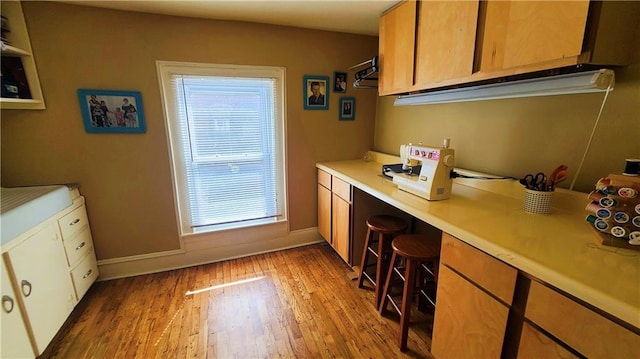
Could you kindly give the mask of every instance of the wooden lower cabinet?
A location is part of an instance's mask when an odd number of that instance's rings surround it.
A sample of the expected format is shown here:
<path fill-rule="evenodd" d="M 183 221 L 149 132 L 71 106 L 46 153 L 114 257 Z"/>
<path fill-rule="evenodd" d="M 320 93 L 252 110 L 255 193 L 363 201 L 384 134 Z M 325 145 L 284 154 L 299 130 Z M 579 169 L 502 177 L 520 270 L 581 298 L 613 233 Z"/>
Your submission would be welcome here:
<path fill-rule="evenodd" d="M 439 271 L 438 286 L 431 353 L 437 358 L 500 358 L 506 326 L 509 308 L 484 292 L 454 272 L 445 265 L 441 265 Z"/>
<path fill-rule="evenodd" d="M 318 186 L 318 230 L 320 235 L 330 244 L 332 243 L 331 238 L 331 223 L 332 219 L 331 216 L 332 194 L 330 189 L 326 187 L 319 183 Z"/>
<path fill-rule="evenodd" d="M 350 220 L 351 204 L 336 194 L 333 194 L 332 215 L 332 225 L 333 229 L 332 234 L 332 244 L 337 253 L 340 255 L 345 262 L 350 263 Z"/>
<path fill-rule="evenodd" d="M 536 281 L 532 281 L 529 292 L 525 314 L 526 318 L 555 337 L 580 354 L 589 358 L 640 358 L 640 335 L 610 320 L 555 290 Z"/>
<path fill-rule="evenodd" d="M 351 265 L 354 265 L 351 248 L 351 236 L 352 214 L 351 199 L 352 187 L 348 183 L 337 178 L 324 171 L 318 169 L 318 229 L 320 234 L 336 251 L 345 262 Z"/>
<path fill-rule="evenodd" d="M 437 358 L 501 358 L 510 308 L 514 293 L 517 274 L 517 270 L 445 233 L 442 237 L 442 242 L 431 353 Z"/>
<path fill-rule="evenodd" d="M 550 359 L 567 359 L 578 358 L 578 357 L 557 343 L 551 338 L 539 331 L 527 322 L 523 324 L 518 352 L 518 358 L 523 359 L 537 359 L 541 358 Z"/>

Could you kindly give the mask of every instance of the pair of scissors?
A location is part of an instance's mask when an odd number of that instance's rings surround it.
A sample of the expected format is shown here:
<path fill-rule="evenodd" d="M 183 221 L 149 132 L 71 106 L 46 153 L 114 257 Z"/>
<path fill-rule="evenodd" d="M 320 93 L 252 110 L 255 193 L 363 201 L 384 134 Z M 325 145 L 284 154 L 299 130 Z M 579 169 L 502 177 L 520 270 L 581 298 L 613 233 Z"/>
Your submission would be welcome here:
<path fill-rule="evenodd" d="M 546 181 L 546 177 L 544 173 L 540 172 L 534 175 L 530 174 L 525 175 L 525 177 L 519 181 L 524 185 L 527 189 L 541 191 L 545 190 Z"/>
<path fill-rule="evenodd" d="M 561 182 L 567 179 L 568 173 L 568 167 L 565 165 L 561 165 L 556 168 L 548 178 L 546 182 L 547 191 L 552 191 L 554 190 L 556 185 Z"/>

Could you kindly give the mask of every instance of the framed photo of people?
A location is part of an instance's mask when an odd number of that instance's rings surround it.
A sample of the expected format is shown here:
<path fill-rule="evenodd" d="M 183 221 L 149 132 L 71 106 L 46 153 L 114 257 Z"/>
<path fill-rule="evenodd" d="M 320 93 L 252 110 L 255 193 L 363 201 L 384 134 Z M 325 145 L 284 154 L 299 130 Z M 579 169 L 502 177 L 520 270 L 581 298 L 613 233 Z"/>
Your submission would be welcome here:
<path fill-rule="evenodd" d="M 304 97 L 304 110 L 328 110 L 329 106 L 329 89 L 330 81 L 328 76 L 305 75 L 303 79 Z"/>
<path fill-rule="evenodd" d="M 350 121 L 355 119 L 355 97 L 340 97 L 340 110 L 339 121 Z"/>
<path fill-rule="evenodd" d="M 141 93 L 137 91 L 118 91 L 110 90 L 78 89 L 78 97 L 81 111 L 86 132 L 91 133 L 142 133 L 146 132 L 146 128 L 142 100 Z"/>
<path fill-rule="evenodd" d="M 333 91 L 336 92 L 346 93 L 347 83 L 347 73 L 343 72 L 334 72 L 334 80 Z"/>

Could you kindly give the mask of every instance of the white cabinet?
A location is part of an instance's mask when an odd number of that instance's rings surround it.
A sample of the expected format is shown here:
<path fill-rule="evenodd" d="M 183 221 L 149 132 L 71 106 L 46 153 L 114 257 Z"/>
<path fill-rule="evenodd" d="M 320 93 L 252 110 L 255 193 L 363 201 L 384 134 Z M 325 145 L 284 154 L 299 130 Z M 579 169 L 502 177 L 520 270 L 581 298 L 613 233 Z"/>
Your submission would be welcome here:
<path fill-rule="evenodd" d="M 42 354 L 74 308 L 98 276 L 98 269 L 89 225 L 83 197 L 77 197 L 71 206 L 12 241 L 3 251 L 2 258 L 7 271 L 7 278 L 3 277 L 2 288 L 3 301 L 2 328 L 2 349 L 0 357 L 33 357 Z M 24 336 L 20 333 L 28 333 L 26 342 L 31 354 L 24 354 Z M 10 299 L 5 300 L 6 296 L 14 299 L 12 303 Z M 11 293 L 14 287 L 17 293 Z M 12 304 L 13 310 L 9 310 Z"/>
<path fill-rule="evenodd" d="M 69 278 L 69 272 L 64 255 L 64 250 L 61 238 L 55 223 L 51 223 L 7 252 L 4 258 L 9 262 L 14 274 L 15 281 L 20 291 L 19 296 L 24 307 L 28 322 L 33 333 L 37 352 L 39 355 L 43 351 L 62 325 L 75 306 L 76 300 Z"/>
<path fill-rule="evenodd" d="M 2 95 L 0 99 L 0 109 L 45 109 L 45 105 L 34 58 L 20 1 L 10 0 L 4 0 L 0 2 L 2 13 L 10 27 L 7 37 L 8 43 L 3 40 L 2 47 Z"/>
<path fill-rule="evenodd" d="M 3 261 L 0 265 L 2 305 L 2 311 L 0 317 L 1 330 L 0 333 L 1 342 L 0 347 L 0 358 L 33 358 L 34 354 L 18 303 L 18 298 L 13 289 Z"/>

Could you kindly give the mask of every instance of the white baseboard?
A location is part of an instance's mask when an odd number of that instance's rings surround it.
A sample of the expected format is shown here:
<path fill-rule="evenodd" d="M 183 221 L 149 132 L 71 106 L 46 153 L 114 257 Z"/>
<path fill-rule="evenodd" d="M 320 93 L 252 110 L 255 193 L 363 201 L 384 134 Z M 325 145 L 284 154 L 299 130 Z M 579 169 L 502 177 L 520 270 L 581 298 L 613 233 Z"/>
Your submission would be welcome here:
<path fill-rule="evenodd" d="M 278 237 L 270 238 L 266 236 L 259 239 L 245 239 L 231 238 L 213 239 L 205 241 L 197 238 L 183 240 L 183 249 L 142 255 L 103 260 L 98 261 L 99 273 L 98 281 L 101 281 L 159 272 L 226 260 L 324 242 L 323 238 L 319 235 L 317 227 L 293 231 Z"/>

